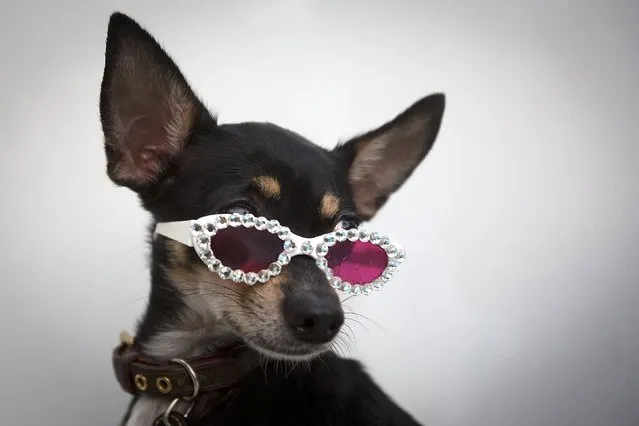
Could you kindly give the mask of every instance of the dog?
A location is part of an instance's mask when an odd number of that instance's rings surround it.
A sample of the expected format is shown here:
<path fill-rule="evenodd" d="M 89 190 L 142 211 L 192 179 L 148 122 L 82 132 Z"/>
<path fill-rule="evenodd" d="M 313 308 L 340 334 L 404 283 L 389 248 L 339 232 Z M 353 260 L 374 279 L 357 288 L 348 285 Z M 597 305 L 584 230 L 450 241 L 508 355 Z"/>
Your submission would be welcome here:
<path fill-rule="evenodd" d="M 405 255 L 386 236 L 362 230 L 429 154 L 439 132 L 445 108 L 445 95 L 437 92 L 421 98 L 387 122 L 325 150 L 295 132 L 270 123 L 252 122 L 222 125 L 197 96 L 174 61 L 147 30 L 124 13 L 114 12 L 109 18 L 99 105 L 107 175 L 116 186 L 133 190 L 152 219 L 149 229 L 151 287 L 148 304 L 133 337 L 125 338 L 113 351 L 113 367 L 118 382 L 133 398 L 120 423 L 126 426 L 169 425 L 318 425 L 418 425 L 417 421 L 378 386 L 358 361 L 341 357 L 334 350 L 345 316 L 340 294 L 369 294 L 381 288 Z M 368 284 L 348 283 L 346 276 L 363 277 L 370 270 L 343 267 L 359 253 L 372 263 L 385 258 L 384 275 L 367 278 Z M 286 239 L 286 250 L 277 250 Z"/>

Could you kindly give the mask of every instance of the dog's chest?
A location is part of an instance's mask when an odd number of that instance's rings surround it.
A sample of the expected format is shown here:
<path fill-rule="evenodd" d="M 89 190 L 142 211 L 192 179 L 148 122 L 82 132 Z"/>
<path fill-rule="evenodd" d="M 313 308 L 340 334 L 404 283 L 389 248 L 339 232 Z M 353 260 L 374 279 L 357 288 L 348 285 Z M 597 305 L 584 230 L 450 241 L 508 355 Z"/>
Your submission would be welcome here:
<path fill-rule="evenodd" d="M 134 402 L 128 414 L 128 419 L 124 421 L 122 426 L 151 426 L 159 416 L 163 414 L 168 407 L 169 403 L 163 400 L 157 398 L 142 396 Z"/>
<path fill-rule="evenodd" d="M 304 405 L 310 404 L 303 409 L 298 402 L 285 391 L 280 398 L 276 389 L 271 390 L 268 396 L 261 389 L 249 398 L 245 395 L 235 399 L 233 390 L 226 395 L 223 402 L 218 405 L 218 399 L 205 394 L 198 402 L 190 415 L 186 419 L 183 425 L 173 421 L 170 426 L 266 426 L 275 425 L 279 426 L 296 425 L 309 426 L 331 424 L 337 425 L 341 423 L 335 421 L 335 404 L 326 404 L 326 399 L 313 401 L 305 398 Z M 140 397 L 132 406 L 125 421 L 121 426 L 165 426 L 162 421 L 157 422 L 164 414 L 170 402 L 152 397 Z M 187 406 L 178 404 L 176 410 L 181 413 L 185 412 Z"/>

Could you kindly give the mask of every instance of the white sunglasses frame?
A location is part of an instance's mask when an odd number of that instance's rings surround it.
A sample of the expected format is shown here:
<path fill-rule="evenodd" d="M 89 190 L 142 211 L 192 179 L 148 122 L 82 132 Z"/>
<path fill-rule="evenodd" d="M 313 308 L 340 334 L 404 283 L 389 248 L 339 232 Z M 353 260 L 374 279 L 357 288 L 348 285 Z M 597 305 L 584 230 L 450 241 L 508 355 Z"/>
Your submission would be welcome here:
<path fill-rule="evenodd" d="M 270 220 L 264 217 L 247 214 L 230 213 L 208 215 L 193 220 L 156 223 L 155 233 L 170 238 L 194 249 L 200 258 L 211 271 L 217 273 L 220 278 L 253 286 L 256 282 L 265 283 L 271 278 L 277 276 L 293 257 L 301 255 L 310 256 L 327 277 L 331 286 L 338 291 L 350 295 L 368 295 L 383 288 L 406 258 L 404 249 L 388 237 L 375 232 L 370 232 L 362 226 L 346 229 L 338 225 L 334 231 L 311 238 L 306 238 L 295 234 L 276 220 Z M 218 230 L 239 226 L 247 228 L 253 228 L 276 234 L 282 241 L 282 250 L 268 268 L 257 272 L 245 272 L 239 269 L 234 270 L 216 259 L 210 245 L 211 238 Z M 382 248 L 388 256 L 388 262 L 380 277 L 369 283 L 353 284 L 343 281 L 334 275 L 325 258 L 330 248 L 337 242 L 342 242 L 347 240 L 353 242 L 357 241 L 368 242 Z"/>

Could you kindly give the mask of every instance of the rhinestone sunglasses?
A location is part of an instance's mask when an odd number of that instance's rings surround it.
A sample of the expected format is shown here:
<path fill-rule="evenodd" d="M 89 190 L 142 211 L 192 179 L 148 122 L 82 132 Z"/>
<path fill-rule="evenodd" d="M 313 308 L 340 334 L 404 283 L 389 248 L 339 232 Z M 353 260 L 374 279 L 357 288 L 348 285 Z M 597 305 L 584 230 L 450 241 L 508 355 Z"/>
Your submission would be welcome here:
<path fill-rule="evenodd" d="M 314 259 L 317 266 L 324 272 L 333 288 L 349 295 L 369 295 L 375 290 L 381 290 L 406 258 L 404 251 L 399 245 L 377 232 L 369 232 L 361 226 L 347 229 L 341 223 L 331 232 L 310 238 L 306 238 L 295 234 L 287 227 L 274 220 L 247 214 L 232 213 L 209 215 L 193 220 L 157 223 L 155 233 L 170 238 L 193 248 L 210 270 L 218 274 L 220 278 L 254 286 L 257 282 L 265 283 L 272 277 L 278 276 L 294 256 L 305 255 Z"/>

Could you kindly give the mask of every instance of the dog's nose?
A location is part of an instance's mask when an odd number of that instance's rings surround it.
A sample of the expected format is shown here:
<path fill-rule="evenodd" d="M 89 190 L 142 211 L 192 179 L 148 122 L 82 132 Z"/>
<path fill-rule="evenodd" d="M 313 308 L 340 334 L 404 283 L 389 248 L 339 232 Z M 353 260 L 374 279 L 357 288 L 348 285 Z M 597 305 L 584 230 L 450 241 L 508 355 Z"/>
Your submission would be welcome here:
<path fill-rule="evenodd" d="M 319 294 L 312 292 L 304 294 L 291 295 L 285 299 L 283 313 L 286 321 L 297 338 L 303 341 L 311 343 L 325 343 L 333 339 L 340 329 L 344 322 L 344 314 L 339 300 L 335 295 L 329 294 Z"/>

